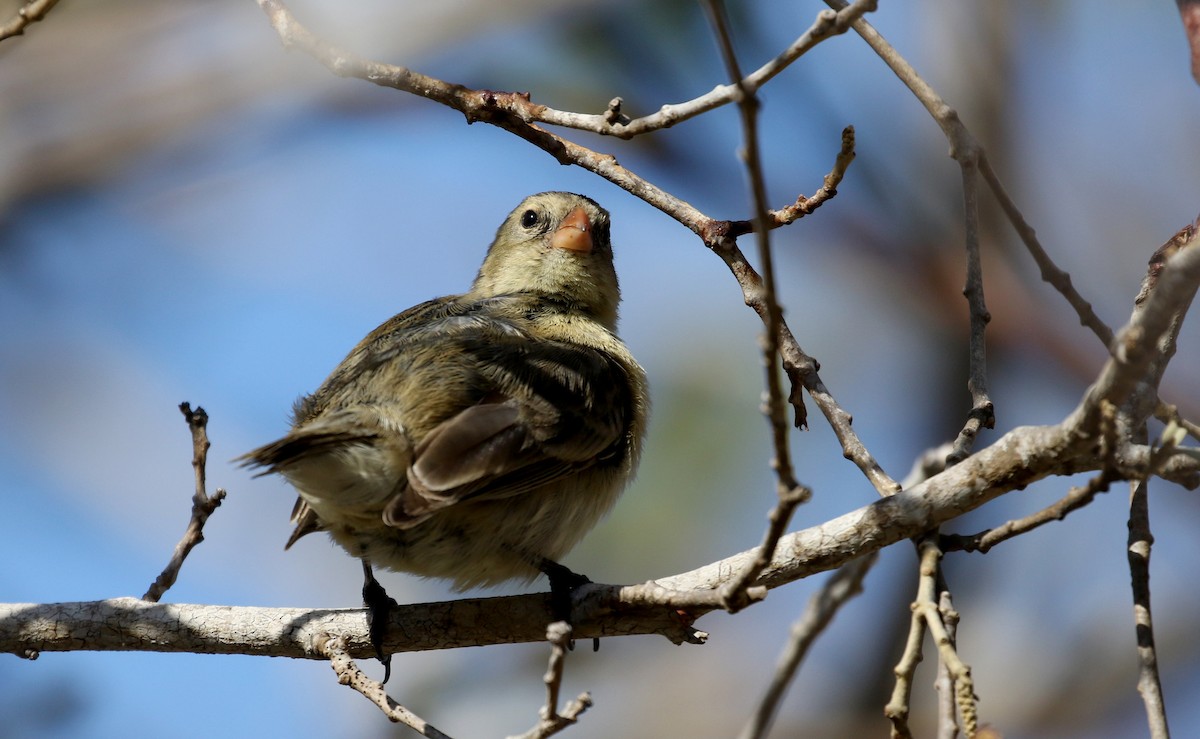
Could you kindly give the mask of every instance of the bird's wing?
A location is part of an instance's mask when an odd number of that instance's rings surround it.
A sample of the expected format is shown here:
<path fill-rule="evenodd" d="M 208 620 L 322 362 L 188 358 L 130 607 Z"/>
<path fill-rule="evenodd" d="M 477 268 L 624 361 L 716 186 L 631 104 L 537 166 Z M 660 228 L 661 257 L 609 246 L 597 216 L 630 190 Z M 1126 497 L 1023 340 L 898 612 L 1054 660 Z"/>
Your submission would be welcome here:
<path fill-rule="evenodd" d="M 437 510 L 465 499 L 497 499 L 518 495 L 598 463 L 618 463 L 625 450 L 627 428 L 633 401 L 629 378 L 618 362 L 597 349 L 564 341 L 537 341 L 501 334 L 482 336 L 461 336 L 456 345 L 488 391 L 479 402 L 452 415 L 430 430 L 416 447 L 406 486 L 389 504 L 384 513 L 385 522 L 400 529 L 413 526 Z"/>

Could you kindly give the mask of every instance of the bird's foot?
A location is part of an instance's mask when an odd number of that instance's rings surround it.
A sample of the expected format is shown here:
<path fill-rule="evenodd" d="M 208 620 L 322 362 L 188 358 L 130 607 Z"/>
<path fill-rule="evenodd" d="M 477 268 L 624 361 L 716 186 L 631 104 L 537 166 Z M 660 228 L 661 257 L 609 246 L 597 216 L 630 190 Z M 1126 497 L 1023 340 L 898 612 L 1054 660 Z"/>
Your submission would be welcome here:
<path fill-rule="evenodd" d="M 538 568 L 546 575 L 549 581 L 551 592 L 551 607 L 556 621 L 563 621 L 572 625 L 572 594 L 581 586 L 592 582 L 589 578 L 551 560 L 543 558 L 538 564 Z M 599 641 L 598 637 L 593 639 L 593 651 L 598 651 Z M 568 648 L 574 649 L 574 639 L 568 643 Z"/>
<path fill-rule="evenodd" d="M 391 609 L 398 606 L 374 576 L 370 563 L 365 558 L 362 562 L 364 575 L 364 583 L 362 591 L 363 601 L 368 617 L 369 638 L 376 652 L 376 657 L 384 665 L 385 673 L 382 681 L 385 685 L 390 678 L 391 666 L 391 655 L 384 655 L 383 643 L 390 617 Z"/>

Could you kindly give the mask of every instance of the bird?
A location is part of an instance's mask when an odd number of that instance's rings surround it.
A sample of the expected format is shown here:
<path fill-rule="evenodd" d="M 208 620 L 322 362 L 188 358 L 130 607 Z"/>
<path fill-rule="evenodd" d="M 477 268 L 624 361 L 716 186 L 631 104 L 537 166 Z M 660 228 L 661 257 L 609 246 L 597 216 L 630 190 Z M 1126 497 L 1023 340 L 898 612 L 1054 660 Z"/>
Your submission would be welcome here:
<path fill-rule="evenodd" d="M 614 504 L 638 468 L 650 408 L 646 374 L 616 332 L 620 291 L 613 262 L 609 213 L 589 197 L 567 192 L 543 192 L 527 197 L 503 220 L 467 293 L 428 300 L 396 315 L 362 338 L 317 390 L 295 402 L 290 432 L 238 458 L 242 465 L 282 476 L 299 494 L 292 514 L 295 527 L 285 549 L 307 534 L 323 531 L 351 555 L 362 560 L 368 588 L 373 584 L 372 566 L 450 581 L 456 591 L 547 574 L 553 589 L 589 581 L 558 562 Z"/>

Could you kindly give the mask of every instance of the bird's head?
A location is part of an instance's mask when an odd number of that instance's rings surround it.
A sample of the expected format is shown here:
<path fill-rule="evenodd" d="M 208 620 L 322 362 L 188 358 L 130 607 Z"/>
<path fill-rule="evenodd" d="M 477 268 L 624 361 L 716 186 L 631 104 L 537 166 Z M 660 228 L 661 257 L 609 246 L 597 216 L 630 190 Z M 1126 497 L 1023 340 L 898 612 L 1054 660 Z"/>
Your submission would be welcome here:
<path fill-rule="evenodd" d="M 619 288 L 613 263 L 609 214 L 595 202 L 584 196 L 562 192 L 545 192 L 528 197 L 511 212 L 499 228 L 471 290 L 472 296 L 487 297 L 517 293 L 538 293 L 568 302 L 574 310 L 582 311 L 612 330 L 616 322 Z"/>

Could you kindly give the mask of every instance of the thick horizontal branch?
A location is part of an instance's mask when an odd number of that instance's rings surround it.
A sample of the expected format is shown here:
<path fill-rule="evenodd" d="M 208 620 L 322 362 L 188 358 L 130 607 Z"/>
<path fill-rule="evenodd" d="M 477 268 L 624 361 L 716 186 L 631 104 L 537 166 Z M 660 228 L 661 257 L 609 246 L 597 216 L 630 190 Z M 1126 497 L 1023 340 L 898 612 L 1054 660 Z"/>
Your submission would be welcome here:
<path fill-rule="evenodd" d="M 774 558 L 757 582 L 770 588 L 841 566 L 852 559 L 918 535 L 978 507 L 1007 492 L 1024 487 L 1044 477 L 1072 472 L 1086 452 L 1085 445 L 1063 426 L 1018 427 L 963 462 L 932 477 L 922 483 L 814 527 L 789 534 L 780 540 Z M 749 551 L 682 575 L 660 580 L 660 584 L 676 589 L 717 587 L 755 551 Z"/>
<path fill-rule="evenodd" d="M 0 604 L 0 651 L 31 657 L 42 651 L 142 651 L 237 654 L 324 659 L 316 644 L 327 633 L 346 636 L 349 655 L 360 659 L 373 656 L 363 609 L 268 608 L 152 603 L 131 597 L 100 601 L 48 604 Z M 1098 468 L 1102 461 L 1079 455 L 1078 442 L 1063 426 L 1019 427 L 963 462 L 910 489 L 816 526 L 784 536 L 757 583 L 771 588 L 838 567 L 854 558 L 917 535 L 1015 489 L 1052 474 L 1066 474 Z M 626 586 L 590 585 L 584 587 L 574 634 L 578 639 L 639 634 L 663 634 L 675 641 L 686 641 L 694 631 L 670 604 L 678 604 L 696 617 L 717 607 L 715 592 L 744 567 L 757 550 L 749 550 L 712 564 L 645 585 Z M 384 648 L 390 653 L 543 640 L 552 611 L 548 593 L 404 605 L 394 609 Z M 1180 481 L 1200 485 L 1200 458 L 1182 452 L 1170 463 Z M 1134 452 L 1126 458 L 1139 461 L 1148 455 Z"/>
<path fill-rule="evenodd" d="M 99 601 L 44 604 L 0 604 L 0 651 L 31 657 L 42 651 L 135 651 L 254 655 L 324 659 L 317 642 L 327 634 L 346 635 L 348 653 L 355 658 L 370 658 L 376 653 L 367 636 L 367 619 L 365 609 L 270 608 L 159 603 L 126 597 Z M 495 644 L 543 641 L 553 613 L 549 594 L 466 599 L 436 603 L 406 604 L 392 609 L 386 652 L 405 652 Z M 574 630 L 578 638 L 657 633 L 682 641 L 695 632 L 674 613 L 638 602 L 615 614 L 612 604 L 619 604 L 620 587 L 606 586 L 593 594 L 609 605 L 602 619 L 582 621 Z"/>

